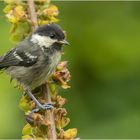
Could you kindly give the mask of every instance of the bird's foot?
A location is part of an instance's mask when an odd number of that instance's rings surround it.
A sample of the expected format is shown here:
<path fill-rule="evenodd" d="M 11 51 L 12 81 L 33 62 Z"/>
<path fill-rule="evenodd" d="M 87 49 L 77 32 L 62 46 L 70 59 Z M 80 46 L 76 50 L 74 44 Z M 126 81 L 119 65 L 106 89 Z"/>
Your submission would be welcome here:
<path fill-rule="evenodd" d="M 47 103 L 45 104 L 40 106 L 39 108 L 43 110 L 47 110 L 52 109 L 54 108 L 53 104 L 49 103 Z"/>
<path fill-rule="evenodd" d="M 54 108 L 53 104 L 49 103 L 45 103 L 47 104 L 41 105 L 40 104 L 39 108 L 36 108 L 31 111 L 26 117 L 26 121 L 29 123 L 33 123 L 33 118 L 32 118 L 34 113 L 36 113 L 40 111 L 41 110 L 49 110 Z"/>
<path fill-rule="evenodd" d="M 42 105 L 41 103 L 38 107 L 38 108 L 33 109 L 31 112 L 31 113 L 35 113 L 41 110 L 47 110 L 55 108 L 54 107 L 52 103 L 47 103 Z"/>

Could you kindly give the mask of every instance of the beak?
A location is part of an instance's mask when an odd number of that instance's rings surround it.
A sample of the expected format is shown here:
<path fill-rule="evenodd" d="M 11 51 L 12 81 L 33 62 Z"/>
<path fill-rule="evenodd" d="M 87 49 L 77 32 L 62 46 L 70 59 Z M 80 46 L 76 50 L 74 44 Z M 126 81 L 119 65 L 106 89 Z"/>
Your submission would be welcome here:
<path fill-rule="evenodd" d="M 63 41 L 58 41 L 58 43 L 66 45 L 70 45 L 68 41 L 66 40 L 61 40 Z"/>

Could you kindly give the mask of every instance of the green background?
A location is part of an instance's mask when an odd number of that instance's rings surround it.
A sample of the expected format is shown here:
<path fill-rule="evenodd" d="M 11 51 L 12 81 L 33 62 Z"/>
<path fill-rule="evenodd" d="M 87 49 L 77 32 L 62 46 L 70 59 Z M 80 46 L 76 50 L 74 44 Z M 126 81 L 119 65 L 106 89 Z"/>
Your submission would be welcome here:
<path fill-rule="evenodd" d="M 69 68 L 72 75 L 72 79 L 70 83 L 72 89 L 64 90 L 60 89 L 62 96 L 66 97 L 68 100 L 66 107 L 69 113 L 69 117 L 71 118 L 71 124 L 67 127 L 76 127 L 78 130 L 78 136 L 81 138 L 140 138 L 140 2 L 59 2 L 52 2 L 59 7 L 60 13 L 59 17 L 60 21 L 59 23 L 67 32 L 69 41 L 72 46 L 64 48 L 65 54 L 63 60 L 69 60 Z M 0 138 L 20 138 L 22 128 L 24 125 L 24 114 L 18 107 L 18 103 L 21 96 L 20 91 L 14 88 L 14 84 L 10 84 L 9 80 L 10 78 L 5 74 L 0 74 Z M 2 10 L 4 6 L 2 1 L 0 4 L 0 55 L 15 46 L 8 41 L 10 25 L 4 17 Z"/>

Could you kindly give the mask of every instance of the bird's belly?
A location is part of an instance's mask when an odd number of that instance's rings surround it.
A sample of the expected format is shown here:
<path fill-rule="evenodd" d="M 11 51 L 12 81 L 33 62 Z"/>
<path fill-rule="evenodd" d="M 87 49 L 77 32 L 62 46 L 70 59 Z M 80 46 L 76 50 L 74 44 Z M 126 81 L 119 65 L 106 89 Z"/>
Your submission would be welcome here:
<path fill-rule="evenodd" d="M 30 87 L 32 89 L 33 89 L 41 85 L 47 81 L 49 75 L 51 75 L 55 69 L 57 65 L 60 60 L 61 56 L 61 53 L 56 53 L 50 57 L 49 63 L 38 63 L 30 67 L 22 67 L 14 66 L 7 69 L 7 73 L 13 78 L 20 82 L 22 85 Z"/>

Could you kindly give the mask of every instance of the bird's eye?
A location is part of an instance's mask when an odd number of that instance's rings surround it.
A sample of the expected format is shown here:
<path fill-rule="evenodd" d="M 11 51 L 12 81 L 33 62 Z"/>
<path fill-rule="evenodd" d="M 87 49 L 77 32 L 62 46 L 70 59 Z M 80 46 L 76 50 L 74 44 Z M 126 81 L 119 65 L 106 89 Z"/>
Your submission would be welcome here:
<path fill-rule="evenodd" d="M 50 37 L 52 39 L 56 38 L 55 37 L 55 34 L 51 34 Z"/>

